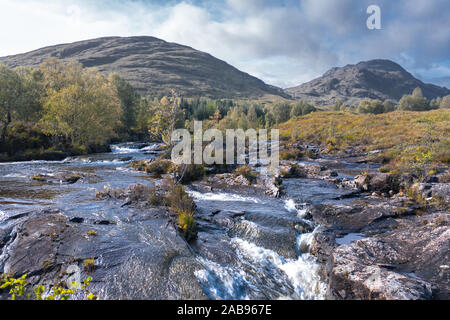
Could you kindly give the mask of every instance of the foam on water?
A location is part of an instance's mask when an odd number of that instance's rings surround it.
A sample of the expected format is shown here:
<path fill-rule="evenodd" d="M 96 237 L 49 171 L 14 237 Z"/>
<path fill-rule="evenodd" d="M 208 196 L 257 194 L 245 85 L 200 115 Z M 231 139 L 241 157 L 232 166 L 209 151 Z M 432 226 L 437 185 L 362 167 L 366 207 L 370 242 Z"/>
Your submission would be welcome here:
<path fill-rule="evenodd" d="M 311 247 L 313 242 L 314 236 L 315 233 L 317 229 L 310 233 L 305 233 L 297 236 L 296 245 L 297 251 L 301 253 L 306 253 L 310 252 Z"/>
<path fill-rule="evenodd" d="M 247 294 L 247 288 L 252 286 L 246 279 L 246 275 L 244 271 L 235 269 L 231 267 L 222 266 L 207 259 L 199 257 L 198 259 L 205 269 L 196 271 L 195 274 L 204 289 L 206 294 L 211 298 L 216 300 L 223 299 L 230 300 L 234 299 L 239 300 L 249 300 L 250 298 Z"/>
<path fill-rule="evenodd" d="M 20 174 L 16 173 L 10 173 L 12 174 L 8 174 L 3 177 L 6 178 L 27 178 L 27 176 L 25 175 Z"/>
<path fill-rule="evenodd" d="M 153 151 L 159 147 L 163 146 L 161 145 L 163 144 L 154 143 L 156 144 L 153 144 L 149 146 L 143 148 L 140 150 L 145 152 L 148 151 Z"/>
<path fill-rule="evenodd" d="M 292 199 L 288 199 L 286 200 L 285 201 L 285 209 L 289 212 L 294 213 L 296 212 L 298 217 L 303 218 L 305 217 L 307 213 L 307 209 L 297 209 L 297 206 L 294 200 Z"/>
<path fill-rule="evenodd" d="M 295 202 L 293 199 L 287 199 L 289 200 L 285 200 L 285 206 L 286 210 L 288 210 L 290 212 L 296 212 L 297 210 Z"/>
<path fill-rule="evenodd" d="M 311 254 L 303 254 L 299 256 L 297 260 L 291 259 L 286 259 L 271 250 L 263 248 L 240 238 L 234 238 L 232 241 L 236 246 L 242 258 L 249 260 L 255 265 L 259 265 L 265 270 L 276 268 L 280 270 L 285 274 L 295 290 L 295 296 L 289 298 L 306 300 L 315 299 L 325 299 L 326 285 L 322 280 L 319 274 L 321 266 Z M 288 297 L 279 297 L 283 299 Z"/>
<path fill-rule="evenodd" d="M 286 259 L 275 252 L 239 238 L 233 238 L 232 242 L 241 264 L 236 267 L 222 265 L 203 258 L 197 258 L 205 268 L 195 273 L 208 296 L 213 299 L 230 299 L 237 300 L 265 296 L 270 290 L 277 293 L 271 298 L 280 299 L 325 300 L 326 284 L 320 276 L 321 266 L 313 255 L 308 253 L 300 255 L 297 259 Z M 281 290 L 287 287 L 291 287 L 291 291 Z M 261 283 L 269 287 L 261 287 Z M 255 277 L 261 276 L 261 279 L 255 279 Z"/>
<path fill-rule="evenodd" d="M 193 197 L 195 200 L 212 201 L 218 201 L 229 202 L 233 201 L 242 202 L 246 202 L 261 203 L 261 200 L 260 200 L 256 198 L 239 196 L 239 195 L 227 193 L 202 193 L 195 191 L 187 191 L 189 195 Z"/>
<path fill-rule="evenodd" d="M 2 221 L 6 219 L 7 217 L 6 213 L 1 210 L 0 211 L 0 221 Z"/>
<path fill-rule="evenodd" d="M 116 145 L 110 145 L 112 152 L 118 154 L 129 153 L 133 153 L 140 152 L 141 150 L 135 147 L 136 148 L 122 146 Z"/>

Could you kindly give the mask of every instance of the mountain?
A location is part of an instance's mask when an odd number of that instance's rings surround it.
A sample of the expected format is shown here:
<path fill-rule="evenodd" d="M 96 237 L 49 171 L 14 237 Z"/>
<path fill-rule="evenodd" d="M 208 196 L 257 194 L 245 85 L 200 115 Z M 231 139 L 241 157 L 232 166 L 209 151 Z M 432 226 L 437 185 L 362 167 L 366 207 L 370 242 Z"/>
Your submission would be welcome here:
<path fill-rule="evenodd" d="M 33 67 L 40 65 L 45 59 L 56 58 L 63 60 L 76 60 L 82 63 L 84 67 L 95 67 L 104 74 L 116 72 L 131 83 L 141 94 L 168 94 L 172 88 L 178 93 L 187 97 L 205 96 L 217 98 L 241 98 L 260 97 L 266 95 L 286 95 L 281 89 L 268 85 L 255 77 L 240 71 L 232 66 L 208 54 L 183 45 L 168 42 L 152 37 L 107 37 L 48 47 L 36 50 L 28 53 L 0 58 L 0 62 L 10 67 L 24 66 Z"/>
<path fill-rule="evenodd" d="M 340 68 L 333 68 L 324 74 L 322 77 L 296 87 L 284 90 L 296 99 L 309 101 L 321 105 L 329 105 L 334 104 L 338 99 L 352 105 L 357 104 L 364 99 L 378 99 L 383 101 L 387 99 L 398 101 L 404 94 L 411 94 L 413 90 L 417 87 L 421 88 L 425 97 L 431 99 L 450 94 L 450 90 L 446 88 L 430 84 L 426 84 L 414 77 L 399 65 L 389 60 L 382 60 L 378 59 L 359 63 L 355 65 L 350 65 Z"/>

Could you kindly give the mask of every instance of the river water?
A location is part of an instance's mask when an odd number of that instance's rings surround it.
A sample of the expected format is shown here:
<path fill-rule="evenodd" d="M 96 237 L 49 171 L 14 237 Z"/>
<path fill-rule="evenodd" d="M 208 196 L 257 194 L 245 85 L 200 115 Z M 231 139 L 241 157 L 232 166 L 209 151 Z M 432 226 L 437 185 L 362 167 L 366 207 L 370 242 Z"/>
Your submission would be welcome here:
<path fill-rule="evenodd" d="M 197 204 L 198 240 L 191 245 L 195 258 L 202 267 L 195 271 L 195 276 L 207 297 L 211 299 L 325 299 L 326 284 L 322 277 L 323 268 L 309 252 L 314 230 L 318 228 L 312 221 L 305 219 L 309 206 L 316 202 L 330 201 L 341 193 L 332 183 L 305 179 L 290 179 L 285 182 L 287 196 L 281 199 L 275 199 L 253 191 L 245 192 L 222 190 L 205 191 L 194 184 L 187 189 Z M 158 222 L 144 222 L 133 217 L 144 214 L 143 209 L 124 207 L 111 200 L 99 201 L 95 199 L 96 192 L 106 187 L 123 188 L 139 183 L 149 186 L 158 182 L 146 174 L 130 169 L 129 165 L 132 160 L 148 159 L 153 156 L 145 153 L 155 147 L 129 143 L 112 146 L 112 153 L 69 158 L 62 161 L 37 161 L 0 164 L 0 226 L 10 217 L 27 212 L 50 208 L 57 208 L 70 218 L 78 217 L 115 222 L 114 226 L 95 226 L 96 230 L 105 235 L 97 249 L 99 258 L 106 266 L 115 264 L 108 252 L 112 252 L 111 247 L 132 249 L 148 250 L 150 256 L 158 252 L 155 248 L 177 246 L 176 241 L 165 233 Z M 74 184 L 33 182 L 32 177 L 37 174 L 56 176 L 62 174 L 82 174 L 83 179 Z M 100 298 L 147 297 L 161 297 L 157 295 L 132 294 L 123 291 L 121 296 L 103 290 Z M 128 273 L 130 281 L 138 276 L 132 273 L 138 271 L 129 266 Z"/>

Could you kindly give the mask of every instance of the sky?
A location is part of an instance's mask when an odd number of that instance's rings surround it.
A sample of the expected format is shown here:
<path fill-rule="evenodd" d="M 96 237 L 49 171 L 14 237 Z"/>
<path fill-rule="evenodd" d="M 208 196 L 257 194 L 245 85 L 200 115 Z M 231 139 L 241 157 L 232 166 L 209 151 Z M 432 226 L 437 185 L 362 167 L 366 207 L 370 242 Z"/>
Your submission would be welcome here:
<path fill-rule="evenodd" d="M 400 64 L 415 76 L 424 81 L 450 87 L 450 0 L 223 0 L 214 1 L 134 0 L 0 0 L 0 57 L 26 52 L 46 46 L 106 36 L 125 36 L 148 35 L 189 46 L 209 53 L 270 84 L 285 88 L 295 86 L 320 76 L 330 68 L 377 58 L 390 59 Z M 381 30 L 369 30 L 365 24 L 370 15 L 366 12 L 369 5 L 378 5 L 381 10 Z"/>

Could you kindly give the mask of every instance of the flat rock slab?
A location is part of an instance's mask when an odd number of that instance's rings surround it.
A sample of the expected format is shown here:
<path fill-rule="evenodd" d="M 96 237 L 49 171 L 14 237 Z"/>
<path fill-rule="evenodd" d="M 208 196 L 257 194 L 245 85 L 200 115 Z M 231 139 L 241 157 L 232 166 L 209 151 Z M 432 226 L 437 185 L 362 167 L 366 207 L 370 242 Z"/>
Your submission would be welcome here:
<path fill-rule="evenodd" d="M 27 274 L 31 285 L 42 284 L 49 287 L 59 280 L 65 281 L 67 267 L 75 264 L 81 271 L 81 280 L 91 276 L 93 280 L 90 290 L 102 299 L 207 299 L 194 273 L 202 267 L 192 254 L 186 243 L 168 223 L 166 219 L 150 217 L 126 224 L 116 224 L 100 225 L 83 221 L 74 224 L 59 210 L 46 210 L 39 212 L 35 212 L 17 220 L 16 224 L 1 231 L 0 252 L 0 268 L 5 273 L 10 273 L 16 276 Z M 88 270 L 85 266 L 85 259 L 94 259 L 96 265 Z M 99 229 L 98 235 L 89 236 L 89 231 L 94 227 Z M 5 292 L 0 293 L 0 298 L 6 298 Z"/>

